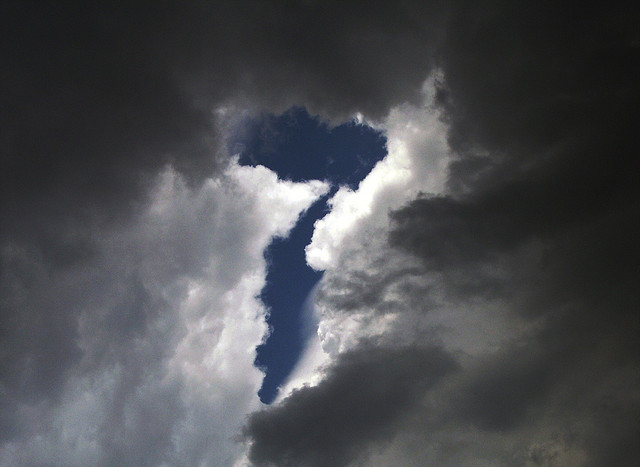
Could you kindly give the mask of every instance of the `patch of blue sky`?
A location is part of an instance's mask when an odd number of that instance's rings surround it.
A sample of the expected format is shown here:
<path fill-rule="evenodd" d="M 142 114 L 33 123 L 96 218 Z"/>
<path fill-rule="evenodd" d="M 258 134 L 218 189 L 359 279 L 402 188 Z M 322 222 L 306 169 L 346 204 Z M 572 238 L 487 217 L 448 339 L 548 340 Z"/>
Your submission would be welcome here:
<path fill-rule="evenodd" d="M 328 208 L 326 202 L 339 186 L 344 185 L 356 189 L 359 183 L 386 154 L 386 140 L 382 134 L 365 125 L 352 122 L 333 127 L 316 117 L 310 116 L 304 108 L 293 108 L 281 115 L 266 114 L 246 119 L 228 143 L 231 151 L 239 155 L 241 165 L 262 165 L 276 172 L 280 178 L 294 181 L 325 180 L 331 183 L 332 189 L 327 195 L 318 201 L 303 215 L 287 238 L 275 240 L 265 252 L 268 263 L 267 283 L 260 296 L 270 311 L 268 318 L 271 333 L 266 342 L 257 349 L 256 365 L 265 369 L 266 374 L 259 396 L 264 403 L 271 403 L 277 395 L 279 386 L 285 381 L 298 360 L 310 331 L 303 316 L 304 303 L 313 287 L 323 275 L 306 265 L 304 248 L 310 241 L 313 231 L 314 222 L 325 214 Z"/>

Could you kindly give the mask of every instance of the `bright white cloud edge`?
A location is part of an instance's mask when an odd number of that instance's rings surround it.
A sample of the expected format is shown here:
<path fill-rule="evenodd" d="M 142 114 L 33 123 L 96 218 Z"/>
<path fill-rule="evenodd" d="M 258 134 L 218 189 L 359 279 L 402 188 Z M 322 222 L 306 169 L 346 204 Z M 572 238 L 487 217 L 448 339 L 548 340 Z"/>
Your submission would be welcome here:
<path fill-rule="evenodd" d="M 92 271 L 82 271 L 59 286 L 64 292 L 82 297 L 77 342 L 83 353 L 81 362 L 71 370 L 59 401 L 32 406 L 26 404 L 16 409 L 28 431 L 0 448 L 0 464 L 5 465 L 106 465 L 118 461 L 152 463 L 156 465 L 231 465 L 241 454 L 242 448 L 234 439 L 247 414 L 261 406 L 257 396 L 264 374 L 254 366 L 257 347 L 267 335 L 266 309 L 257 297 L 265 284 L 266 268 L 263 252 L 274 237 L 287 235 L 303 211 L 329 190 L 326 182 L 295 183 L 278 179 L 276 174 L 263 167 L 242 167 L 234 159 L 223 173 L 206 181 L 199 189 L 193 189 L 169 166 L 153 186 L 150 205 L 125 228 L 103 233 L 97 240 L 101 261 Z M 141 290 L 143 310 L 132 310 L 146 319 L 132 335 L 126 335 L 127 326 L 112 325 L 114 317 L 119 319 L 123 298 L 135 294 L 130 291 Z"/>
<path fill-rule="evenodd" d="M 357 116 L 359 124 L 368 124 L 387 137 L 387 154 L 362 181 L 355 191 L 342 186 L 329 201 L 331 209 L 327 215 L 316 222 L 312 239 L 306 250 L 307 263 L 317 270 L 337 273 L 345 267 L 363 266 L 375 251 L 386 251 L 386 233 L 389 228 L 388 211 L 400 207 L 421 193 L 439 194 L 445 192 L 449 151 L 446 139 L 446 129 L 433 103 L 436 80 L 440 78 L 439 73 L 434 73 L 425 82 L 422 89 L 422 103 L 418 105 L 405 104 L 394 108 L 382 123 L 366 122 L 362 116 Z M 305 350 L 298 364 L 282 388 L 278 401 L 282 400 L 294 390 L 306 385 L 316 385 L 321 378 L 318 368 L 329 363 L 332 357 L 349 347 L 361 336 L 384 333 L 386 324 L 384 319 L 364 327 L 357 314 L 348 318 L 340 317 L 320 319 L 317 334 L 310 337 Z M 317 313 L 322 314 L 321 308 Z"/>

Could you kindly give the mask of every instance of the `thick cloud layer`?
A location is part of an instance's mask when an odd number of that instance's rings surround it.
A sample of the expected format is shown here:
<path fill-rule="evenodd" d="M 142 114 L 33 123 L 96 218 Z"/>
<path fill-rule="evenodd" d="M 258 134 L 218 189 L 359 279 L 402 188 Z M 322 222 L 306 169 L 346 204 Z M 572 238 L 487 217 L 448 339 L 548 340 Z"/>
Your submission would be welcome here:
<path fill-rule="evenodd" d="M 374 436 L 361 429 L 356 450 L 349 435 L 338 439 L 319 438 L 320 447 L 264 431 L 271 421 L 281 434 L 298 422 L 295 415 L 318 410 L 316 401 L 333 394 L 332 378 L 311 380 L 314 385 L 294 390 L 279 406 L 254 415 L 248 423 L 249 457 L 258 464 L 286 465 L 288 458 L 323 463 L 323 453 L 350 452 L 330 462 L 334 465 L 634 465 L 640 458 L 636 440 L 640 430 L 639 292 L 639 178 L 634 159 L 639 147 L 632 116 L 638 102 L 639 50 L 626 7 L 594 11 L 533 4 L 493 4 L 449 8 L 436 56 L 442 74 L 433 79 L 433 104 L 421 108 L 424 123 L 436 112 L 446 125 L 446 145 L 433 125 L 419 124 L 417 107 L 401 106 L 382 124 L 389 142 L 389 155 L 353 193 L 340 193 L 333 199 L 333 211 L 319 224 L 307 254 L 311 265 L 326 270 L 316 303 L 320 313 L 319 340 L 331 368 L 340 368 L 372 338 L 383 349 L 398 342 L 413 348 L 436 344 L 456 365 L 433 385 L 403 399 L 413 407 L 408 416 L 400 410 L 383 435 Z M 340 397 L 345 400 L 368 392 L 353 384 Z M 330 420 L 331 403 L 315 419 Z M 414 175 L 428 165 L 431 178 Z M 436 169 L 446 162 L 447 176 Z M 429 374 L 415 365 L 416 376 Z M 351 423 L 347 415 L 335 427 Z M 371 367 L 385 368 L 382 358 Z"/>
<path fill-rule="evenodd" d="M 3 210 L 15 215 L 19 209 L 39 207 L 43 197 L 54 195 L 66 205 L 77 204 L 76 194 L 90 207 L 92 202 L 112 202 L 106 207 L 117 208 L 134 194 L 141 175 L 171 162 L 193 178 L 215 166 L 216 135 L 211 124 L 211 110 L 221 105 L 284 110 L 293 104 L 308 106 L 311 111 L 338 118 L 350 118 L 358 111 L 381 118 L 392 104 L 415 96 L 430 64 L 424 58 L 428 46 L 417 39 L 423 34 L 405 11 L 374 3 L 365 8 L 349 3 L 337 10 L 320 5 L 253 2 L 230 2 L 148 5 L 48 4 L 17 2 L 2 6 L 3 50 Z"/>
<path fill-rule="evenodd" d="M 393 103 L 415 97 L 430 64 L 422 58 L 428 48 L 407 12 L 384 5 L 343 5 L 339 10 L 312 3 L 239 2 L 131 4 L 4 2 L 0 8 L 2 71 L 0 201 L 1 321 L 0 325 L 1 463 L 8 465 L 131 465 L 184 464 L 229 465 L 238 449 L 232 438 L 244 414 L 255 408 L 261 372 L 254 368 L 255 349 L 267 332 L 262 305 L 254 299 L 264 284 L 263 250 L 274 235 L 284 235 L 300 211 L 325 189 L 317 184 L 287 188 L 262 170 L 242 171 L 233 164 L 225 147 L 225 136 L 237 115 L 247 111 L 284 110 L 295 103 L 335 120 L 350 118 L 358 111 L 379 119 Z"/>
<path fill-rule="evenodd" d="M 312 466 L 343 465 L 371 442 L 386 438 L 393 429 L 394 423 L 417 404 L 425 391 L 436 384 L 443 376 L 455 367 L 453 359 L 437 348 L 403 347 L 383 347 L 362 342 L 357 349 L 343 354 L 339 362 L 327 370 L 321 386 L 311 387 L 294 392 L 286 399 L 286 403 L 267 412 L 258 412 L 251 416 L 249 431 L 262 442 L 252 450 L 252 460 L 259 465 L 277 459 L 278 465 L 307 465 Z"/>
<path fill-rule="evenodd" d="M 321 181 L 302 184 L 278 181 L 275 174 L 263 168 L 242 168 L 233 163 L 220 176 L 208 179 L 198 190 L 192 190 L 176 172 L 168 168 L 154 184 L 149 207 L 125 227 L 93 233 L 93 254 L 81 263 L 55 270 L 34 252 L 17 246 L 3 250 L 3 258 L 10 266 L 3 275 L 5 320 L 3 348 L 2 413 L 0 418 L 3 440 L 0 458 L 1 465 L 89 465 L 230 464 L 238 453 L 232 441 L 243 415 L 258 405 L 257 394 L 263 375 L 253 364 L 256 347 L 267 333 L 264 307 L 256 298 L 264 285 L 265 263 L 262 253 L 274 236 L 287 234 L 301 212 L 328 189 Z"/>
<path fill-rule="evenodd" d="M 332 5 L 312 2 L 232 2 L 113 5 L 6 2 L 0 7 L 2 55 L 0 234 L 0 465 L 349 465 L 637 465 L 640 412 L 638 189 L 636 116 L 640 61 L 638 18 L 624 2 L 591 8 L 535 2 L 351 2 Z M 255 298 L 265 283 L 263 251 L 274 236 L 285 235 L 302 211 L 328 188 L 321 182 L 289 184 L 263 168 L 240 168 L 226 151 L 225 138 L 243 112 L 278 111 L 300 104 L 334 122 L 359 116 L 386 134 L 389 152 L 355 191 L 341 187 L 331 202 L 331 211 L 318 223 L 306 255 L 310 265 L 326 272 L 317 292 L 318 337 L 303 362 L 327 362 L 323 370 L 299 369 L 314 384 L 300 387 L 275 406 L 257 411 L 261 372 L 253 366 L 256 348 L 267 332 L 264 306 Z M 247 444 L 244 460 L 237 440 L 240 431 Z"/>

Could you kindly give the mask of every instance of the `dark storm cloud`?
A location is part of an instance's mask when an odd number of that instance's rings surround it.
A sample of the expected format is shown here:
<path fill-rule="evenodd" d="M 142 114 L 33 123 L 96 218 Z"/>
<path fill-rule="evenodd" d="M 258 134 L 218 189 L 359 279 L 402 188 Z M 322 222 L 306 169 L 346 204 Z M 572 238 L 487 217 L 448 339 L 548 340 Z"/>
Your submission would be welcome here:
<path fill-rule="evenodd" d="M 640 299 L 638 290 L 640 250 L 637 240 L 640 229 L 637 214 L 638 196 L 583 196 L 574 207 L 570 194 L 559 198 L 531 197 L 524 203 L 518 195 L 511 198 L 519 208 L 511 212 L 501 211 L 509 197 L 471 196 L 462 202 L 453 198 L 420 199 L 393 215 L 399 224 L 391 236 L 396 243 L 422 259 L 426 269 L 440 273 L 446 296 L 455 303 L 465 303 L 471 310 L 484 300 L 501 300 L 509 312 L 542 326 L 541 330 L 482 360 L 468 372 L 466 381 L 452 391 L 446 416 L 471 423 L 483 430 L 511 433 L 539 422 L 542 413 L 552 413 L 545 418 L 546 426 L 566 433 L 567 429 L 557 427 L 573 417 L 588 427 L 593 424 L 618 425 L 615 436 L 588 429 L 573 435 L 573 442 L 588 453 L 588 465 L 633 464 L 640 454 L 626 433 L 637 433 L 637 390 L 640 372 L 638 339 Z M 538 187 L 545 187 L 544 180 L 539 180 Z"/>
<path fill-rule="evenodd" d="M 461 391 L 454 412 L 484 428 L 508 432 L 536 420 L 540 413 L 559 411 L 557 396 L 563 393 L 566 413 L 549 416 L 549 427 L 563 416 L 609 426 L 618 418 L 621 427 L 612 437 L 595 428 L 575 436 L 588 454 L 587 465 L 633 464 L 640 455 L 627 434 L 639 432 L 636 416 L 640 348 L 638 344 L 640 297 L 638 292 L 640 255 L 638 207 L 640 202 L 637 165 L 638 138 L 631 117 L 637 104 L 640 58 L 637 33 L 632 32 L 628 8 L 622 4 L 605 11 L 531 5 L 524 8 L 516 5 L 463 13 L 449 24 L 458 32 L 449 35 L 442 53 L 446 81 L 441 98 L 450 129 L 449 140 L 459 159 L 449 166 L 452 195 L 418 199 L 391 215 L 396 224 L 390 242 L 422 259 L 427 269 L 442 273 L 450 298 L 502 298 L 514 314 L 544 318 L 542 331 L 478 365 Z M 499 277 L 487 271 L 502 269 Z"/>
<path fill-rule="evenodd" d="M 634 25 L 637 19 L 624 1 L 605 8 L 574 8 L 566 4 L 500 3 L 478 3 L 475 8 L 460 8 L 457 14 L 451 16 L 440 53 L 445 82 L 441 88 L 440 101 L 450 128 L 448 141 L 461 159 L 451 165 L 452 189 L 463 189 L 469 184 L 482 182 L 490 186 L 496 176 L 499 183 L 503 177 L 526 171 L 538 165 L 564 166 L 564 170 L 577 170 L 574 183 L 567 185 L 567 192 L 579 187 L 578 182 L 594 183 L 600 187 L 605 183 L 627 185 L 634 182 L 638 172 L 630 171 L 638 141 L 633 122 L 634 109 L 640 97 L 637 82 L 640 77 L 640 38 Z"/>
<path fill-rule="evenodd" d="M 107 222 L 129 212 L 144 193 L 149 178 L 169 162 L 196 183 L 222 163 L 218 154 L 219 142 L 211 112 L 217 104 L 238 104 L 249 108 L 283 110 L 296 103 L 332 118 L 347 119 L 357 111 L 381 118 L 392 104 L 414 97 L 429 68 L 427 45 L 421 39 L 428 33 L 414 24 L 405 11 L 381 3 L 366 5 L 346 4 L 337 9 L 314 3 L 235 2 L 115 5 L 14 2 L 2 6 L 3 91 L 2 112 L 2 236 L 37 236 L 36 242 L 48 243 L 59 250 L 69 243 L 57 233 L 70 223 Z"/>
<path fill-rule="evenodd" d="M 449 140 L 459 159 L 450 165 L 451 195 L 419 198 L 391 216 L 396 225 L 390 236 L 391 243 L 421 258 L 427 270 L 441 272 L 449 296 L 455 299 L 506 299 L 510 313 L 543 318 L 543 330 L 478 364 L 452 404 L 453 413 L 489 431 L 513 432 L 524 424 L 534 424 L 542 412 L 553 413 L 546 421 L 552 427 L 564 416 L 609 426 L 618 418 L 622 427 L 615 437 L 586 429 L 573 440 L 587 452 L 587 465 L 633 464 L 640 455 L 630 439 L 620 433 L 638 433 L 638 421 L 624 413 L 638 414 L 637 391 L 640 349 L 637 344 L 640 276 L 637 266 L 640 260 L 638 207 L 640 201 L 636 159 L 638 143 L 631 116 L 638 103 L 639 49 L 624 6 L 605 11 L 576 10 L 557 6 L 515 6 L 462 13 L 449 24 L 458 33 L 448 35 L 442 54 L 446 81 L 440 98 L 450 130 Z M 566 413 L 559 415 L 558 394 L 564 399 Z M 621 377 L 628 387 L 615 385 Z"/>
<path fill-rule="evenodd" d="M 208 224 L 171 218 L 177 228 L 154 225 L 144 232 L 129 232 L 131 217 L 145 205 L 153 178 L 169 163 L 194 186 L 226 164 L 213 110 L 220 106 L 279 111 L 296 104 L 334 120 L 350 118 L 355 111 L 380 120 L 392 106 L 417 97 L 424 77 L 437 66 L 443 71 L 437 103 L 448 126 L 454 160 L 449 167 L 449 195 L 420 197 L 392 215 L 391 244 L 421 261 L 424 275 L 442 286 L 444 300 L 467 312 L 493 301 L 535 329 L 489 354 L 465 360 L 460 369 L 445 351 L 417 346 L 395 348 L 368 342 L 341 356 L 318 385 L 297 391 L 281 405 L 252 415 L 245 431 L 255 463 L 347 464 L 375 443 L 392 444 L 397 432 L 409 431 L 426 445 L 447 427 L 461 434 L 470 426 L 482 433 L 499 433 L 505 441 L 491 452 L 503 460 L 537 432 L 559 433 L 587 454 L 587 465 L 634 465 L 638 459 L 639 296 L 638 140 L 636 122 L 640 58 L 638 19 L 626 1 L 594 8 L 535 2 L 464 2 L 430 7 L 421 2 L 390 3 L 234 2 L 115 5 L 6 2 L 0 7 L 2 52 L 0 129 L 0 274 L 0 440 L 14 443 L 50 426 L 63 430 L 53 411 L 72 378 L 120 365 L 109 396 L 85 403 L 112 414 L 95 430 L 104 464 L 199 463 L 216 440 L 205 418 L 192 430 L 204 433 L 196 446 L 180 445 L 182 451 L 168 452 L 187 409 L 174 382 L 157 379 L 153 369 L 166 356 L 164 344 L 183 331 L 169 313 L 186 292 L 174 284 L 175 277 L 199 278 L 212 241 Z M 365 305 L 374 312 L 409 310 L 397 320 L 412 325 L 439 305 L 414 268 L 390 272 L 380 263 L 376 269 L 335 278 L 346 291 L 332 305 L 346 313 Z M 462 465 L 482 449 L 459 442 L 440 465 Z M 53 464 L 70 464 L 54 446 L 39 448 Z M 554 450 L 537 450 L 525 460 L 559 462 Z M 93 418 L 84 411 L 64 424 L 75 428 Z M 406 465 L 420 458 L 422 448 L 413 446 L 405 455 Z M 398 284 L 403 293 L 392 303 L 383 294 Z M 193 215 L 214 224 L 214 215 L 203 207 Z M 427 392 L 441 402 L 437 407 L 420 404 Z M 414 424 L 400 430 L 399 421 L 414 411 Z M 81 326 L 94 331 L 89 341 L 78 341 Z M 44 458 L 22 450 L 24 465 Z M 410 342 L 420 342 L 420 327 Z"/>
<path fill-rule="evenodd" d="M 640 55 L 639 37 L 627 4 L 616 4 L 607 9 L 576 9 L 563 5 L 479 3 L 476 7 L 452 9 L 438 58 L 445 76 L 439 100 L 449 127 L 449 141 L 457 158 L 449 166 L 450 195 L 420 198 L 390 216 L 397 226 L 390 236 L 391 243 L 415 254 L 430 268 L 449 273 L 484 262 L 497 262 L 533 242 L 541 242 L 545 251 L 544 264 L 535 266 L 551 292 L 580 299 L 611 293 L 614 287 L 625 287 L 637 277 L 638 243 L 634 240 L 638 232 L 637 208 L 640 197 L 636 159 L 639 141 L 632 116 L 639 101 Z M 616 298 L 629 304 L 630 295 Z"/>
<path fill-rule="evenodd" d="M 333 8 L 311 3 L 239 2 L 136 4 L 5 2 L 1 8 L 3 66 L 2 70 L 0 215 L 2 249 L 2 382 L 10 392 L 27 397 L 34 393 L 54 393 L 64 380 L 65 371 L 82 355 L 74 341 L 80 298 L 65 281 L 78 283 L 106 264 L 97 239 L 101 232 L 123 224 L 144 205 L 153 178 L 169 162 L 194 185 L 225 164 L 212 111 L 219 105 L 236 105 L 253 109 L 283 110 L 292 104 L 303 105 L 330 118 L 347 119 L 357 110 L 380 118 L 392 104 L 414 97 L 429 68 L 422 32 L 405 12 L 381 3 L 362 6 L 351 4 Z M 125 335 L 140 324 L 122 317 L 108 329 Z M 139 309 L 145 303 L 123 292 L 124 309 Z M 105 284 L 118 283 L 105 276 Z"/>
<path fill-rule="evenodd" d="M 535 238 L 547 239 L 580 222 L 592 221 L 613 209 L 624 209 L 635 202 L 630 176 L 620 170 L 620 178 L 601 172 L 600 177 L 596 176 L 592 167 L 585 168 L 583 164 L 578 166 L 554 168 L 556 172 L 529 170 L 525 174 L 495 179 L 493 185 L 481 191 L 458 197 L 448 196 L 425 197 L 412 202 L 406 207 L 392 213 L 391 217 L 398 227 L 390 236 L 391 243 L 413 251 L 435 268 L 453 268 L 466 262 L 486 260 L 496 253 L 511 250 Z"/>
<path fill-rule="evenodd" d="M 321 385 L 296 390 L 283 404 L 252 414 L 245 429 L 245 436 L 252 440 L 250 460 L 258 465 L 306 465 L 313 466 L 334 465 L 339 466 L 346 465 L 373 441 L 383 440 L 392 434 L 394 423 L 419 402 L 426 390 L 438 383 L 441 378 L 456 368 L 455 360 L 438 348 L 402 347 L 383 347 L 362 342 L 355 350 L 342 354 L 336 364 L 329 368 Z"/>
<path fill-rule="evenodd" d="M 372 314 L 390 311 L 401 312 L 398 320 L 411 326 L 442 305 L 472 315 L 483 307 L 496 306 L 523 329 L 485 355 L 464 357 L 461 369 L 432 395 L 439 404 L 416 409 L 415 427 L 398 428 L 369 439 L 390 441 L 405 429 L 410 439 L 424 440 L 422 447 L 410 444 L 401 456 L 394 450 L 381 464 L 412 465 L 419 458 L 427 465 L 461 465 L 481 458 L 500 465 L 532 463 L 536 465 L 634 465 L 640 457 L 634 438 L 640 429 L 637 392 L 640 382 L 639 318 L 640 248 L 640 188 L 636 161 L 639 145 L 634 115 L 639 105 L 640 53 L 637 19 L 626 2 L 593 8 L 522 2 L 479 2 L 448 7 L 435 56 L 444 75 L 437 96 L 454 158 L 449 167 L 448 194 L 424 195 L 391 214 L 390 245 L 419 259 L 423 263 L 424 287 L 414 285 L 417 274 L 382 266 L 327 273 L 323 300 L 334 314 L 366 309 Z M 286 433 L 298 423 L 292 408 L 307 396 L 331 390 L 329 380 L 294 394 L 280 406 L 255 416 L 247 432 L 254 435 L 254 460 L 276 462 L 287 457 L 313 463 L 327 460 L 320 449 L 310 458 L 310 448 Z M 385 290 L 396 284 L 406 293 L 394 304 L 385 300 Z M 532 439 L 550 434 L 561 440 L 557 445 L 533 443 Z M 453 430 L 456 448 L 437 443 L 448 430 Z M 485 441 L 482 446 L 464 435 L 470 429 Z M 416 23 L 423 18 L 420 8 L 413 9 Z"/>
<path fill-rule="evenodd" d="M 566 4 L 543 4 L 532 2 L 480 2 L 472 7 L 459 7 L 448 21 L 446 39 L 440 53 L 446 83 L 441 98 L 448 105 L 447 117 L 452 125 L 451 140 L 455 149 L 473 148 L 477 144 L 492 152 L 520 153 L 520 157 L 532 157 L 574 135 L 584 135 L 586 129 L 596 130 L 600 134 L 629 130 L 630 103 L 638 97 L 638 34 L 634 24 L 636 19 L 624 2 L 613 4 L 608 8 L 588 7 L 578 9 Z"/>

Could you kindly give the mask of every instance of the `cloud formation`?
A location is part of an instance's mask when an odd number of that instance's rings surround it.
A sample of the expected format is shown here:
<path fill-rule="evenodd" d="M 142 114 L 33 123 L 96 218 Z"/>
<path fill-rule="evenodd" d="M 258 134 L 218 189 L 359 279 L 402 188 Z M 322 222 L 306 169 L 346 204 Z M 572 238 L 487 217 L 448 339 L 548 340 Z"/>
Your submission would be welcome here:
<path fill-rule="evenodd" d="M 295 103 L 335 120 L 350 118 L 358 110 L 381 118 L 393 102 L 413 97 L 429 64 L 415 65 L 425 49 L 415 39 L 421 32 L 403 27 L 410 19 L 404 12 L 381 5 L 366 8 L 345 5 L 339 13 L 320 5 L 250 2 L 145 5 L 51 4 L 11 2 L 2 4 L 2 70 L 0 219 L 1 265 L 0 390 L 2 394 L 0 463 L 9 465 L 174 464 L 229 465 L 239 449 L 232 439 L 243 415 L 256 407 L 261 372 L 252 366 L 256 347 L 267 333 L 263 307 L 255 298 L 264 284 L 263 251 L 274 235 L 285 235 L 301 211 L 326 188 L 321 184 L 287 185 L 263 170 L 238 169 L 225 148 L 226 131 L 238 112 L 286 109 Z M 389 64 L 399 69 L 396 78 L 384 71 Z M 378 60 L 376 49 L 386 50 L 387 63 Z"/>
<path fill-rule="evenodd" d="M 384 347 L 361 342 L 357 349 L 344 353 L 336 364 L 328 369 L 320 385 L 297 390 L 288 396 L 285 403 L 269 411 L 257 412 L 251 416 L 247 430 L 260 441 L 251 451 L 251 460 L 258 465 L 277 459 L 279 465 L 344 465 L 369 443 L 384 439 L 393 429 L 394 423 L 416 405 L 424 392 L 455 367 L 453 359 L 437 348 L 403 347 Z"/>
<path fill-rule="evenodd" d="M 630 112 L 638 100 L 638 38 L 631 32 L 624 8 L 598 12 L 532 5 L 491 4 L 449 8 L 437 54 L 440 73 L 432 82 L 433 101 L 422 107 L 423 119 L 430 113 L 446 124 L 446 145 L 431 125 L 414 125 L 415 106 L 398 107 L 384 123 L 390 153 L 353 194 L 337 194 L 330 214 L 318 224 L 312 244 L 306 250 L 311 265 L 327 270 L 318 293 L 319 338 L 325 353 L 337 369 L 370 338 L 382 348 L 400 342 L 413 348 L 434 344 L 454 361 L 453 370 L 442 376 L 437 385 L 423 388 L 411 411 L 378 437 L 361 432 L 360 448 L 331 463 L 341 465 L 633 465 L 640 456 L 634 440 L 639 431 L 638 289 L 638 175 L 632 160 L 638 148 Z M 330 377 L 296 389 L 278 406 L 253 416 L 247 427 L 251 459 L 258 464 L 285 465 L 288 458 L 323 463 L 321 452 L 342 452 L 350 441 L 322 439 L 322 447 L 310 447 L 282 435 L 277 450 L 267 450 L 276 443 L 261 429 L 271 421 L 281 424 L 284 412 L 307 413 L 304 401 L 332 390 Z M 444 160 L 447 169 L 444 181 L 435 184 L 424 176 L 411 176 L 419 169 Z M 404 148 L 404 168 L 410 168 L 403 179 L 378 176 L 397 159 Z M 364 391 L 354 385 L 341 396 L 346 399 Z M 414 131 L 393 133 L 397 121 Z M 414 134 L 433 131 L 417 146 Z M 319 410 L 319 423 L 332 417 Z"/>
<path fill-rule="evenodd" d="M 52 276 L 43 260 L 28 250 L 16 247 L 3 251 L 3 259 L 14 267 L 3 276 L 5 306 L 10 318 L 5 329 L 12 340 L 4 341 L 2 431 L 5 439 L 0 456 L 2 465 L 66 464 L 81 465 L 140 464 L 229 464 L 237 454 L 232 441 L 243 413 L 258 406 L 256 397 L 263 375 L 253 364 L 255 349 L 266 333 L 265 308 L 256 298 L 264 284 L 266 264 L 262 254 L 274 235 L 283 236 L 292 228 L 299 214 L 328 189 L 322 182 L 295 183 L 279 181 L 275 174 L 264 168 L 239 167 L 233 162 L 226 171 L 192 191 L 182 177 L 170 168 L 164 171 L 153 186 L 150 206 L 125 228 L 94 234 L 95 254 L 79 265 L 71 265 Z"/>
<path fill-rule="evenodd" d="M 636 113 L 640 78 L 638 19 L 624 3 L 595 8 L 533 2 L 375 2 L 332 5 L 312 1 L 128 5 L 5 3 L 0 8 L 3 59 L 0 149 L 0 464 L 5 465 L 551 465 L 636 465 L 640 415 L 638 190 Z M 245 112 L 281 111 L 298 104 L 334 123 L 357 116 L 386 134 L 388 154 L 356 189 L 340 188 L 306 251 L 310 266 L 326 271 L 317 291 L 318 335 L 303 362 L 324 362 L 323 369 L 301 368 L 279 404 L 261 408 L 256 394 L 263 375 L 254 365 L 255 348 L 267 335 L 264 306 L 256 299 L 265 281 L 264 250 L 274 236 L 285 236 L 303 210 L 328 189 L 323 182 L 290 183 L 264 168 L 240 167 L 224 145 L 230 129 Z"/>

